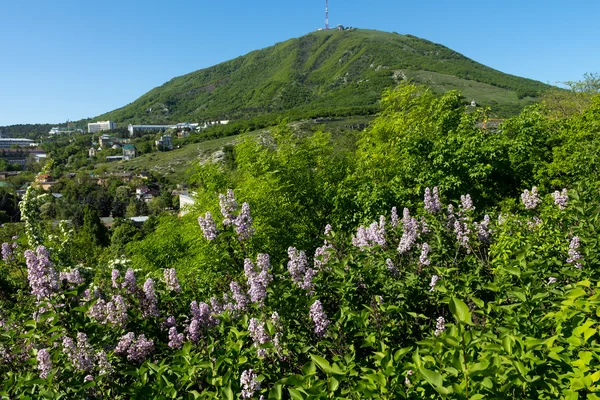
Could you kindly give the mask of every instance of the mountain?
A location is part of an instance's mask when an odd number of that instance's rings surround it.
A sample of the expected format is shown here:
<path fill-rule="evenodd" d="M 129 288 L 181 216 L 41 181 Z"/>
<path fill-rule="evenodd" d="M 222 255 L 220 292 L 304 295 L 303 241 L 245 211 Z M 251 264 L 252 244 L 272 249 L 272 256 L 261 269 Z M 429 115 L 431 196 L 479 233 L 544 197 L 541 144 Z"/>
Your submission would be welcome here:
<path fill-rule="evenodd" d="M 412 36 L 369 30 L 348 29 L 315 32 L 246 54 L 229 61 L 175 78 L 145 94 L 129 105 L 97 117 L 116 121 L 120 124 L 133 123 L 155 123 L 188 121 L 233 120 L 264 115 L 310 116 L 373 113 L 384 89 L 406 79 L 431 86 L 436 91 L 459 89 L 468 101 L 474 100 L 480 105 L 492 107 L 494 112 L 501 115 L 517 113 L 523 106 L 534 102 L 539 94 L 550 87 L 540 82 L 505 74 L 476 62 L 442 45 Z"/>

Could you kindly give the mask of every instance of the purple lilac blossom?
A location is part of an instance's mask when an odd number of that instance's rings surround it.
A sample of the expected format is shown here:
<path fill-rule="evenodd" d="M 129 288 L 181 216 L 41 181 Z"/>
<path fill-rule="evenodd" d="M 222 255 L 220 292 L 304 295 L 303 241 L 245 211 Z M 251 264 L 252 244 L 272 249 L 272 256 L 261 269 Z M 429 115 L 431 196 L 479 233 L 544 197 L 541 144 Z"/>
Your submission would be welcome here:
<path fill-rule="evenodd" d="M 92 380 L 94 379 L 93 376 L 91 374 L 89 374 L 84 377 L 84 382 L 94 381 Z"/>
<path fill-rule="evenodd" d="M 106 311 L 105 313 L 107 322 L 116 326 L 125 327 L 127 320 L 127 307 L 124 298 L 120 295 L 115 295 L 110 302 L 106 304 Z"/>
<path fill-rule="evenodd" d="M 238 283 L 233 280 L 230 284 L 230 289 L 232 292 L 233 298 L 235 302 L 234 309 L 238 311 L 247 311 L 248 298 L 244 295 L 243 291 Z"/>
<path fill-rule="evenodd" d="M 477 232 L 478 237 L 481 242 L 485 243 L 489 243 L 490 241 L 491 234 L 492 232 L 489 225 L 490 225 L 491 221 L 490 217 L 486 214 L 484 217 L 483 221 L 480 223 L 475 222 L 474 224 L 474 228 Z"/>
<path fill-rule="evenodd" d="M 424 207 L 427 212 L 434 214 L 441 211 L 441 203 L 439 199 L 439 195 L 438 188 L 434 186 L 433 191 L 433 195 L 429 187 L 425 189 L 424 200 Z"/>
<path fill-rule="evenodd" d="M 394 275 L 400 274 L 398 268 L 394 265 L 393 261 L 389 258 L 387 258 L 386 261 L 386 266 L 389 272 L 390 272 Z"/>
<path fill-rule="evenodd" d="M 164 272 L 164 278 L 166 286 L 169 291 L 180 292 L 181 290 L 180 284 L 177 277 L 176 272 L 174 268 L 169 268 L 171 269 L 165 269 Z"/>
<path fill-rule="evenodd" d="M 190 305 L 191 312 L 194 320 L 198 321 L 199 325 L 208 326 L 212 326 L 218 323 L 217 319 L 212 316 L 213 313 L 217 314 L 221 312 L 221 310 L 215 311 L 214 306 L 211 310 L 211 306 L 203 302 L 198 305 L 196 301 L 192 301 Z"/>
<path fill-rule="evenodd" d="M 130 346 L 127 352 L 127 359 L 130 361 L 141 363 L 149 356 L 153 349 L 154 342 L 150 339 L 146 339 L 145 335 L 141 334 Z"/>
<path fill-rule="evenodd" d="M 114 351 L 114 353 L 118 355 L 122 355 L 126 354 L 129 348 L 134 341 L 135 339 L 135 335 L 133 332 L 129 332 L 120 338 Z"/>
<path fill-rule="evenodd" d="M 575 265 L 576 268 L 581 269 L 583 266 L 579 261 L 582 257 L 581 253 L 578 250 L 580 246 L 580 239 L 578 236 L 574 236 L 571 241 L 569 246 L 567 262 Z"/>
<path fill-rule="evenodd" d="M 453 228 L 456 220 L 457 220 L 456 216 L 454 212 L 454 206 L 451 204 L 449 204 L 447 208 L 446 216 L 447 220 L 447 225 L 449 228 Z"/>
<path fill-rule="evenodd" d="M 251 369 L 242 372 L 240 380 L 240 385 L 242 386 L 242 390 L 241 395 L 243 399 L 251 399 L 254 395 L 256 391 L 260 390 L 260 384 L 257 380 L 257 374 Z"/>
<path fill-rule="evenodd" d="M 38 368 L 40 371 L 40 378 L 45 379 L 47 378 L 52 368 L 52 363 L 48 349 L 39 349 L 37 356 Z"/>
<path fill-rule="evenodd" d="M 256 230 L 252 226 L 253 220 L 250 213 L 250 208 L 248 203 L 244 202 L 242 205 L 241 211 L 234 221 L 234 224 L 236 232 L 240 241 L 246 240 L 253 236 Z"/>
<path fill-rule="evenodd" d="M 150 317 L 155 317 L 159 316 L 157 304 L 157 300 L 154 288 L 154 282 L 152 278 L 148 278 L 145 282 L 143 288 L 143 296 L 141 299 L 142 316 L 145 318 Z"/>
<path fill-rule="evenodd" d="M 456 220 L 454 224 L 454 230 L 458 241 L 460 246 L 467 248 L 467 253 L 470 253 L 469 244 L 469 237 L 468 235 L 472 232 L 469 228 L 467 223 L 464 223 L 458 220 Z"/>
<path fill-rule="evenodd" d="M 108 360 L 105 350 L 101 350 L 96 353 L 96 359 L 97 367 L 99 371 L 99 375 L 108 375 L 113 374 L 114 370 L 112 366 Z"/>
<path fill-rule="evenodd" d="M 169 336 L 168 334 L 169 340 L 168 345 L 170 348 L 174 348 L 178 349 L 182 347 L 184 340 L 184 334 L 182 333 L 178 333 L 176 327 L 171 327 L 169 330 Z"/>
<path fill-rule="evenodd" d="M 201 333 L 201 325 L 198 319 L 192 319 L 188 328 L 187 329 L 188 335 L 188 339 L 192 341 L 193 343 L 197 343 L 200 337 Z"/>
<path fill-rule="evenodd" d="M 470 195 L 466 194 L 467 195 L 461 195 L 461 205 L 460 207 L 462 212 L 473 211 L 475 210 L 475 207 L 473 206 L 473 202 Z"/>
<path fill-rule="evenodd" d="M 161 324 L 161 328 L 164 329 L 165 329 L 176 326 L 176 320 L 174 316 L 170 316 Z"/>
<path fill-rule="evenodd" d="M 117 289 L 121 287 L 120 286 L 118 282 L 118 278 L 120 277 L 120 273 L 117 269 L 113 269 L 111 272 L 111 275 L 112 287 Z"/>
<path fill-rule="evenodd" d="M 429 251 L 430 251 L 430 247 L 427 243 L 423 243 L 421 249 L 421 253 L 419 259 L 419 263 L 422 265 L 430 265 L 430 261 L 428 257 Z"/>
<path fill-rule="evenodd" d="M 531 191 L 527 190 L 527 189 L 522 193 L 521 198 L 522 202 L 526 209 L 530 210 L 531 209 L 535 209 L 542 201 L 539 196 L 537 187 L 534 186 Z"/>
<path fill-rule="evenodd" d="M 549 277 L 548 280 L 547 284 L 549 284 L 547 285 L 553 284 L 557 282 L 557 278 L 553 277 Z"/>
<path fill-rule="evenodd" d="M 214 240 L 218 236 L 218 232 L 215 221 L 214 221 L 210 212 L 206 212 L 204 217 L 200 216 L 198 218 L 198 222 L 203 232 L 203 236 L 210 241 Z"/>
<path fill-rule="evenodd" d="M 430 287 L 430 292 L 433 292 L 437 283 L 439 280 L 440 279 L 438 275 L 433 275 L 431 279 L 431 281 L 429 285 Z"/>
<path fill-rule="evenodd" d="M 554 199 L 554 204 L 558 206 L 560 210 L 564 210 L 567 207 L 569 198 L 568 196 L 567 189 L 565 188 L 561 190 L 563 192 L 555 191 L 552 195 Z"/>
<path fill-rule="evenodd" d="M 321 302 L 317 299 L 311 306 L 309 315 L 314 324 L 314 330 L 315 334 L 319 337 L 323 337 L 325 334 L 330 322 L 327 317 L 323 309 Z"/>
<path fill-rule="evenodd" d="M 332 224 L 327 224 L 324 230 L 324 235 L 327 236 L 333 231 L 333 229 L 331 225 Z"/>
<path fill-rule="evenodd" d="M 100 323 L 104 323 L 106 319 L 106 303 L 104 299 L 100 298 L 91 306 L 88 312 L 89 316 L 94 319 Z"/>
<path fill-rule="evenodd" d="M 52 293 L 59 289 L 58 280 L 59 276 L 54 269 L 52 264 L 48 258 L 48 253 L 45 247 L 40 246 L 36 249 L 36 253 L 30 250 L 25 251 L 24 255 L 25 255 L 28 273 L 28 278 L 31 289 L 31 293 L 36 296 L 38 301 L 45 298 L 49 298 Z"/>
<path fill-rule="evenodd" d="M 136 281 L 135 274 L 132 268 L 128 268 L 125 275 L 124 280 L 121 287 L 125 289 L 131 294 L 135 293 L 136 287 Z"/>
<path fill-rule="evenodd" d="M 2 246 L 2 257 L 4 261 L 8 263 L 9 262 L 13 259 L 13 250 L 10 244 L 8 243 L 3 243 Z"/>
<path fill-rule="evenodd" d="M 362 249 L 371 248 L 378 245 L 384 248 L 386 244 L 385 231 L 385 216 L 380 216 L 379 223 L 373 222 L 367 229 L 363 226 L 359 227 L 356 234 L 352 239 L 352 243 L 353 245 Z"/>
<path fill-rule="evenodd" d="M 249 287 L 248 294 L 252 302 L 257 303 L 261 306 L 264 306 L 264 301 L 267 295 L 267 291 L 266 290 L 268 285 L 272 280 L 272 276 L 269 272 L 270 265 L 269 254 L 258 254 L 257 259 L 258 273 L 256 270 L 254 265 L 250 259 L 245 259 L 244 264 L 244 271 Z"/>
<path fill-rule="evenodd" d="M 308 267 L 308 262 L 304 251 L 299 251 L 293 247 L 288 247 L 288 254 L 289 260 L 287 266 L 293 282 L 302 289 L 310 291 L 313 287 L 312 278 L 315 274 L 315 271 Z"/>
<path fill-rule="evenodd" d="M 445 321 L 444 317 L 441 316 L 437 318 L 436 325 L 436 329 L 434 333 L 434 334 L 436 337 L 438 336 L 445 331 Z"/>
<path fill-rule="evenodd" d="M 267 353 L 266 349 L 259 348 L 263 345 L 271 342 L 271 338 L 267 332 L 265 328 L 265 322 L 260 322 L 257 318 L 253 318 L 249 320 L 248 331 L 254 343 L 254 345 L 257 349 L 257 354 L 261 357 L 266 357 Z"/>
<path fill-rule="evenodd" d="M 392 207 L 391 211 L 390 224 L 393 229 L 396 229 L 399 223 L 399 220 L 396 207 Z"/>
<path fill-rule="evenodd" d="M 224 226 L 228 226 L 233 224 L 235 218 L 233 213 L 238 209 L 238 204 L 235 198 L 234 191 L 229 188 L 226 195 L 220 194 L 219 197 L 221 213 L 224 218 L 223 223 Z"/>
<path fill-rule="evenodd" d="M 404 208 L 402 221 L 403 227 L 403 232 L 398 248 L 398 252 L 401 254 L 405 253 L 411 249 L 419 235 L 418 228 L 418 224 L 417 220 L 413 217 L 411 217 L 408 208 Z"/>
<path fill-rule="evenodd" d="M 76 285 L 80 285 L 84 283 L 84 278 L 82 277 L 78 268 L 75 268 L 69 271 L 60 272 L 59 277 L 60 281 L 65 281 L 71 284 Z"/>

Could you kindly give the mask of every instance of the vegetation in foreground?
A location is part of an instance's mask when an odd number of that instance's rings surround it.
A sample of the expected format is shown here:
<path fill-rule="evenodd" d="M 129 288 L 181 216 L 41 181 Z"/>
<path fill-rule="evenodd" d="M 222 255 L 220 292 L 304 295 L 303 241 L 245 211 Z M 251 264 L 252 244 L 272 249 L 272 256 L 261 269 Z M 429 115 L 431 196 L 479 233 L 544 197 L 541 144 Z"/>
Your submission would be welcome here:
<path fill-rule="evenodd" d="M 249 138 L 235 145 L 229 161 L 198 166 L 193 182 L 197 190 L 195 209 L 181 219 L 164 215 L 139 237 L 122 245 L 124 257 L 114 260 L 112 244 L 100 242 L 91 209 L 82 229 L 74 230 L 67 224 L 44 226 L 37 217 L 45 196 L 31 187 L 20 206 L 24 226 L 6 225 L 0 233 L 4 238 L 1 288 L 0 395 L 10 398 L 364 398 L 597 398 L 598 316 L 599 215 L 598 140 L 600 97 L 585 96 L 585 107 L 559 115 L 555 112 L 564 101 L 533 107 L 504 123 L 500 130 L 485 128 L 485 114 L 466 113 L 457 92 L 437 96 L 421 86 L 405 85 L 385 93 L 382 112 L 353 146 L 338 146 L 325 131 L 300 138 L 283 126 L 269 137 Z M 82 243 L 93 243 L 93 257 L 81 258 Z"/>

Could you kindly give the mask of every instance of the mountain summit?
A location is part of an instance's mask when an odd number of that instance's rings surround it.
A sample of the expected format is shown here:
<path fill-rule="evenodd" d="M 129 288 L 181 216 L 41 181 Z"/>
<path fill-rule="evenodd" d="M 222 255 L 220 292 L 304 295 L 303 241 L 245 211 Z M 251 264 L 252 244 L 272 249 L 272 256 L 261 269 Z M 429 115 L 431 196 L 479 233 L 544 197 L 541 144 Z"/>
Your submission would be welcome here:
<path fill-rule="evenodd" d="M 358 29 L 346 29 L 315 32 L 246 54 L 229 61 L 175 78 L 145 94 L 131 104 L 98 117 L 125 123 L 158 123 L 188 120 L 199 121 L 248 118 L 266 114 L 311 115 L 330 115 L 340 112 L 359 114 L 374 111 L 383 90 L 405 80 L 427 84 L 437 91 L 459 89 L 469 102 L 474 99 L 479 105 L 491 106 L 494 112 L 501 114 L 517 113 L 523 106 L 535 101 L 537 96 L 549 87 L 543 83 L 502 73 L 472 60 L 444 46 L 410 35 Z"/>

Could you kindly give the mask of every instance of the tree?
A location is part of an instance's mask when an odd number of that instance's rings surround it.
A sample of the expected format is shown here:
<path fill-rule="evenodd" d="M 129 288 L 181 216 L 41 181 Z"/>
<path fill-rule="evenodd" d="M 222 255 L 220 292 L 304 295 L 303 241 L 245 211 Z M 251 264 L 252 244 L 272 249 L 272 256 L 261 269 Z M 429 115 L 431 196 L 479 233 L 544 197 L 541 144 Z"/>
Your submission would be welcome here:
<path fill-rule="evenodd" d="M 542 96 L 542 103 L 547 109 L 551 118 L 556 119 L 565 118 L 577 114 L 581 114 L 590 106 L 592 97 L 600 92 L 600 74 L 596 73 L 586 73 L 583 80 L 579 81 L 575 81 L 561 82 L 567 89 L 556 89 L 548 91 Z"/>

